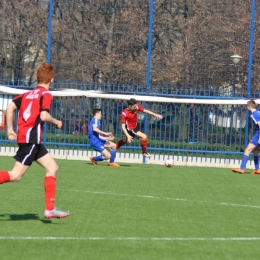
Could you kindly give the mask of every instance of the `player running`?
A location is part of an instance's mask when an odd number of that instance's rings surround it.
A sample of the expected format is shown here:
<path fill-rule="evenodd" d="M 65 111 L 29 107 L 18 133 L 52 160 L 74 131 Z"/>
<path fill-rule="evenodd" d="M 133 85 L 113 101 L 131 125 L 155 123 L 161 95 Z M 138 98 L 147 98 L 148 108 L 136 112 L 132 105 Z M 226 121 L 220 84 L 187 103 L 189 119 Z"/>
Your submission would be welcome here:
<path fill-rule="evenodd" d="M 137 101 L 133 98 L 131 98 L 128 102 L 128 107 L 123 110 L 121 118 L 122 128 L 122 129 L 126 136 L 125 138 L 117 142 L 116 147 L 117 149 L 124 145 L 128 142 L 130 144 L 135 136 L 141 138 L 140 145 L 141 143 L 143 157 L 150 158 L 151 156 L 152 155 L 147 152 L 147 135 L 141 132 L 137 129 L 137 113 L 140 112 L 146 113 L 155 117 L 160 120 L 164 117 L 161 115 L 145 109 L 139 105 L 137 105 Z"/>
<path fill-rule="evenodd" d="M 114 162 L 115 161 L 116 153 L 116 144 L 110 141 L 114 139 L 114 137 L 111 132 L 103 132 L 101 129 L 100 131 L 101 127 L 100 121 L 102 117 L 102 114 L 101 109 L 94 109 L 93 113 L 93 117 L 89 124 L 88 129 L 88 136 L 91 147 L 96 151 L 100 152 L 102 154 L 100 155 L 95 157 L 91 156 L 90 159 L 93 165 L 97 165 L 97 161 L 101 161 L 111 159 L 107 166 L 114 166 L 116 167 L 121 166 Z M 106 147 L 111 148 L 110 151 L 106 150 Z M 108 137 L 104 137 L 99 134 L 101 134 L 106 136 Z"/>
<path fill-rule="evenodd" d="M 247 107 L 250 112 L 251 112 L 251 117 L 253 121 L 255 131 L 254 135 L 251 140 L 244 152 L 244 154 L 241 163 L 240 168 L 235 168 L 231 170 L 234 172 L 238 172 L 236 173 L 244 174 L 244 171 L 246 167 L 246 164 L 248 160 L 250 154 L 252 151 L 254 155 L 254 159 L 255 169 L 252 173 L 253 174 L 260 174 L 259 165 L 258 147 L 260 146 L 260 137 L 259 133 L 260 129 L 260 111 L 256 110 L 257 106 L 257 104 L 252 100 L 251 100 L 247 102 Z"/>
<path fill-rule="evenodd" d="M 12 171 L 0 171 L 0 184 L 20 181 L 23 176 L 34 161 L 41 165 L 46 171 L 46 175 L 44 179 L 45 199 L 45 209 L 44 214 L 45 218 L 63 218 L 67 217 L 71 214 L 60 210 L 55 207 L 56 179 L 56 174 L 58 170 L 58 166 L 52 157 L 41 143 L 42 130 L 44 122 L 48 122 L 54 124 L 58 128 L 62 128 L 62 122 L 52 117 L 49 113 L 52 100 L 52 95 L 49 88 L 54 79 L 54 68 L 49 64 L 43 63 L 37 71 L 37 76 L 38 86 L 31 91 L 20 95 L 14 98 L 12 103 L 7 108 L 7 115 L 8 137 L 9 140 L 17 140 L 18 146 L 18 151 L 14 157 L 16 161 Z M 13 117 L 15 109 L 19 109 L 18 123 L 18 134 L 16 134 L 13 129 Z"/>

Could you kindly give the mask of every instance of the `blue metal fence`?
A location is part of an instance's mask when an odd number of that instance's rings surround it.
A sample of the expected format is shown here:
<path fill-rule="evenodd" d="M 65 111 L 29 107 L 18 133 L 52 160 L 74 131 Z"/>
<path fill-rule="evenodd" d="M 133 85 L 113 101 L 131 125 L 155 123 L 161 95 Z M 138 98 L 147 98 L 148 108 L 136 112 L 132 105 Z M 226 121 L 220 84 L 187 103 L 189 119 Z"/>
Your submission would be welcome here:
<path fill-rule="evenodd" d="M 256 0 L 219 0 L 185 1 L 156 0 L 142 1 L 130 0 L 98 1 L 94 0 L 84 1 L 51 0 L 27 1 L 26 5 L 21 1 L 5 0 L 0 3 L 0 21 L 1 25 L 0 42 L 0 84 L 15 87 L 33 87 L 36 67 L 46 60 L 54 65 L 56 81 L 52 86 L 53 90 L 62 88 L 103 90 L 118 93 L 183 97 L 217 99 L 256 98 L 260 97 L 259 84 L 258 52 L 259 25 L 258 27 L 259 8 Z M 148 108 L 162 113 L 166 116 L 162 121 L 158 122 L 147 116 L 140 123 L 140 128 L 150 136 L 150 149 L 156 153 L 177 153 L 181 155 L 237 158 L 247 142 L 251 131 L 248 114 L 242 106 L 235 106 L 172 104 L 142 104 Z M 104 115 L 102 126 L 112 129 L 118 140 L 123 135 L 118 124 L 123 105 L 122 101 L 97 100 L 67 97 L 69 98 L 55 98 L 52 113 L 64 121 L 64 129 L 60 132 L 48 125 L 46 141 L 47 145 L 56 149 L 89 149 L 85 131 L 82 127 L 91 116 L 91 111 L 97 102 L 101 102 Z M 133 145 L 123 148 L 124 151 L 141 152 L 136 140 Z M 0 135 L 1 145 L 15 145 L 6 140 L 5 132 L 1 131 Z M 232 54 L 240 54 L 242 58 L 239 64 L 234 64 L 231 58 Z"/>
<path fill-rule="evenodd" d="M 84 82 L 75 81 L 55 80 L 51 87 L 51 90 L 73 89 L 86 90 L 99 90 L 116 93 L 120 94 L 120 93 L 144 95 L 168 96 L 170 97 L 189 98 L 212 99 L 212 100 L 217 99 L 256 99 L 260 98 L 260 89 L 252 89 L 249 93 L 247 89 L 237 90 L 233 93 L 232 89 L 218 88 L 195 88 L 180 87 L 162 86 L 160 87 L 151 85 L 149 89 L 149 93 L 146 92 L 146 85 L 130 84 L 119 84 Z M 14 88 L 31 89 L 37 85 L 37 81 L 32 81 L 28 87 L 26 80 L 19 80 L 16 85 L 13 85 L 9 78 L 2 78 L 2 85 Z"/>
<path fill-rule="evenodd" d="M 204 157 L 214 159 L 220 158 L 227 159 L 239 159 L 243 151 L 245 137 L 246 121 L 246 107 L 241 105 L 218 105 L 214 104 L 206 105 L 161 103 L 141 102 L 142 107 L 146 105 L 148 109 L 164 116 L 163 120 L 158 120 L 152 116 L 147 116 L 147 123 L 143 114 L 140 114 L 138 122 L 140 131 L 144 132 L 145 130 L 149 138 L 148 150 L 154 155 L 170 155 L 189 156 L 197 158 Z M 121 114 L 127 102 L 120 100 L 120 95 L 117 100 L 100 99 L 81 97 L 55 97 L 52 105 L 51 114 L 55 117 L 63 121 L 63 126 L 62 130 L 58 130 L 52 125 L 47 125 L 46 142 L 47 147 L 56 151 L 67 150 L 72 154 L 77 151 L 91 150 L 88 141 L 87 133 L 88 123 L 91 120 L 93 108 L 100 106 L 102 109 L 102 128 L 106 131 L 111 131 L 115 136 L 115 141 L 119 140 L 124 136 L 121 127 Z M 121 153 L 128 153 L 141 154 L 139 139 L 135 139 L 134 142 L 121 148 Z M 7 148 L 15 144 L 7 140 L 4 129 L 0 133 L 1 146 Z M 250 126 L 250 135 L 252 135 L 252 130 Z"/>

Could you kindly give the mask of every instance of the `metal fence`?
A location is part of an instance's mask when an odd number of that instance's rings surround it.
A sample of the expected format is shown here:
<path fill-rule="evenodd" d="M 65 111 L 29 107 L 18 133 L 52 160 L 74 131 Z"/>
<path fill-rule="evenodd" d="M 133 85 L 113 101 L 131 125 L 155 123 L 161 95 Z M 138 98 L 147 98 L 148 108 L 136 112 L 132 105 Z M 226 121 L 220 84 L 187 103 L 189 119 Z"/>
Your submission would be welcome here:
<path fill-rule="evenodd" d="M 55 82 L 52 89 L 68 88 L 105 90 L 120 93 L 166 95 L 199 98 L 254 98 L 259 97 L 259 28 L 260 9 L 256 0 L 183 0 L 176 1 L 166 0 L 39 0 L 35 1 L 21 0 L 1 0 L 0 8 L 0 84 L 15 87 L 31 87 L 35 85 L 36 68 L 43 62 L 51 62 L 55 69 Z M 177 153 L 194 156 L 236 157 L 247 140 L 251 128 L 247 128 L 248 115 L 241 106 L 231 106 L 174 104 L 147 104 L 149 108 L 162 111 L 166 118 L 159 123 L 151 118 L 140 121 L 140 128 L 150 136 L 150 149 L 157 153 Z M 90 117 L 90 112 L 96 100 L 67 98 L 63 100 L 55 98 L 53 108 L 53 113 L 64 120 L 64 132 L 58 132 L 53 128 L 49 128 L 47 145 L 59 149 L 66 147 L 73 149 L 88 149 L 86 134 L 82 127 Z M 122 101 L 118 102 L 102 100 L 102 108 L 104 112 L 103 126 L 111 128 L 119 139 L 123 134 L 117 123 L 123 106 Z M 139 145 L 135 143 L 124 150 L 134 152 L 139 151 Z M 1 142 L 12 146 L 6 139 L 4 130 L 0 134 Z M 230 57 L 236 54 L 242 58 L 235 60 Z"/>
<path fill-rule="evenodd" d="M 164 119 L 158 120 L 150 115 L 146 121 L 144 114 L 140 114 L 138 118 L 138 126 L 141 131 L 147 133 L 149 139 L 148 148 L 153 155 L 170 155 L 200 158 L 204 157 L 214 159 L 239 159 L 243 152 L 246 130 L 246 107 L 243 105 L 189 104 L 157 103 L 149 102 L 148 109 L 163 115 Z M 52 105 L 51 114 L 55 117 L 63 121 L 63 126 L 62 130 L 58 130 L 52 125 L 47 125 L 46 146 L 59 152 L 62 150 L 68 150 L 72 153 L 82 151 L 91 150 L 88 140 L 88 124 L 92 117 L 92 111 L 94 107 L 101 107 L 103 116 L 101 124 L 104 131 L 113 132 L 116 141 L 120 140 L 124 135 L 121 128 L 121 113 L 126 105 L 126 101 L 120 100 L 120 95 L 117 100 L 102 99 L 81 97 L 55 97 Z M 120 149 L 120 153 L 135 154 L 141 154 L 141 149 L 138 138 L 132 143 L 127 145 Z M 15 144 L 7 140 L 5 129 L 0 130 L 0 138 L 2 146 L 6 149 L 11 146 L 15 146 Z M 250 124 L 249 136 L 252 136 L 253 129 Z M 141 102 L 141 106 L 146 106 L 146 102 Z"/>

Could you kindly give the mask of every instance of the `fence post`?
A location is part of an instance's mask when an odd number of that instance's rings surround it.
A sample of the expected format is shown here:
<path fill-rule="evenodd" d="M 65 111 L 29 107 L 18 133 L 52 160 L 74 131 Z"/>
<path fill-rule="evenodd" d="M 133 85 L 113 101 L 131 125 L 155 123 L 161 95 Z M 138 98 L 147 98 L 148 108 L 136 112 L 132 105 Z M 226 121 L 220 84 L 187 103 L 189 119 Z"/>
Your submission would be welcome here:
<path fill-rule="evenodd" d="M 153 24 L 153 14 L 154 4 L 154 0 L 150 0 L 149 15 L 149 21 L 148 40 L 148 47 L 147 62 L 146 81 L 146 94 L 149 94 L 150 88 L 150 82 L 151 68 L 152 50 L 152 42 Z M 144 123 L 144 133 L 147 134 L 148 126 L 148 116 L 149 115 L 145 114 Z M 145 109 L 149 109 L 148 102 L 146 102 Z M 145 156 L 143 159 L 143 163 L 145 163 Z"/>
<path fill-rule="evenodd" d="M 248 72 L 247 92 L 247 98 L 250 99 L 251 84 L 252 70 L 253 54 L 254 36 L 255 18 L 255 14 L 256 0 L 252 0 L 251 19 L 250 30 L 250 34 L 249 53 Z M 249 124 L 249 112 L 247 109 L 246 113 L 246 117 L 245 134 L 245 148 L 248 144 Z"/>
<path fill-rule="evenodd" d="M 48 45 L 47 58 L 47 62 L 50 63 L 51 61 L 51 51 L 52 35 L 52 23 L 53 7 L 53 1 L 51 0 L 49 2 L 49 9 L 48 26 Z"/>
<path fill-rule="evenodd" d="M 48 23 L 48 38 L 47 55 L 47 63 L 51 64 L 51 52 L 52 28 L 52 24 L 53 6 L 53 1 L 51 0 L 49 2 L 49 6 Z M 46 142 L 47 128 L 47 124 L 45 121 L 44 126 L 44 131 L 43 142 L 44 146 L 46 146 Z"/>

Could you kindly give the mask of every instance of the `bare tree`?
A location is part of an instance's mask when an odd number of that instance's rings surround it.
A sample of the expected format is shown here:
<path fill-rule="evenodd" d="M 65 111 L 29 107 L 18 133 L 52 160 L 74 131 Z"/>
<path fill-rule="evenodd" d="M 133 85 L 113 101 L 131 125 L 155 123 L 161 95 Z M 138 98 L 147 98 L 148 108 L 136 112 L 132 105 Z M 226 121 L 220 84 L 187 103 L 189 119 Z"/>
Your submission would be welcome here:
<path fill-rule="evenodd" d="M 245 89 L 247 80 L 247 62 L 249 39 L 249 27 L 251 11 L 250 0 L 181 0 L 177 1 L 163 0 L 156 0 L 154 6 L 152 49 L 151 84 L 155 86 L 170 86 L 171 92 L 177 93 L 176 86 L 181 86 L 187 88 L 206 88 L 217 89 L 221 87 L 227 88 L 234 83 L 234 68 L 230 59 L 231 54 L 238 54 L 244 57 L 237 72 L 236 85 Z M 56 79 L 84 82 L 91 82 L 95 84 L 112 83 L 124 85 L 132 84 L 145 85 L 146 79 L 150 0 L 79 0 L 75 1 L 63 0 L 53 0 L 53 24 L 51 60 L 56 72 Z M 15 79 L 25 78 L 32 80 L 35 66 L 46 59 L 48 32 L 48 1 L 44 0 L 2 0 L 0 4 L 0 20 L 1 24 L 0 41 L 0 56 L 3 67 L 0 73 Z M 259 45 L 256 40 L 254 55 L 253 88 L 257 89 L 259 84 L 258 67 Z M 259 37 L 258 23 L 259 9 L 257 9 L 255 34 Z"/>
<path fill-rule="evenodd" d="M 47 24 L 46 22 L 47 14 L 41 7 L 38 2 L 26 0 L 17 1 L 13 0 L 3 1 L 0 10 L 1 14 L 2 32 L 0 56 L 5 65 L 4 76 L 9 77 L 12 79 L 13 84 L 17 84 L 19 80 L 25 79 L 30 83 L 33 79 L 35 65 L 45 59 L 46 42 L 47 32 L 46 28 Z"/>

